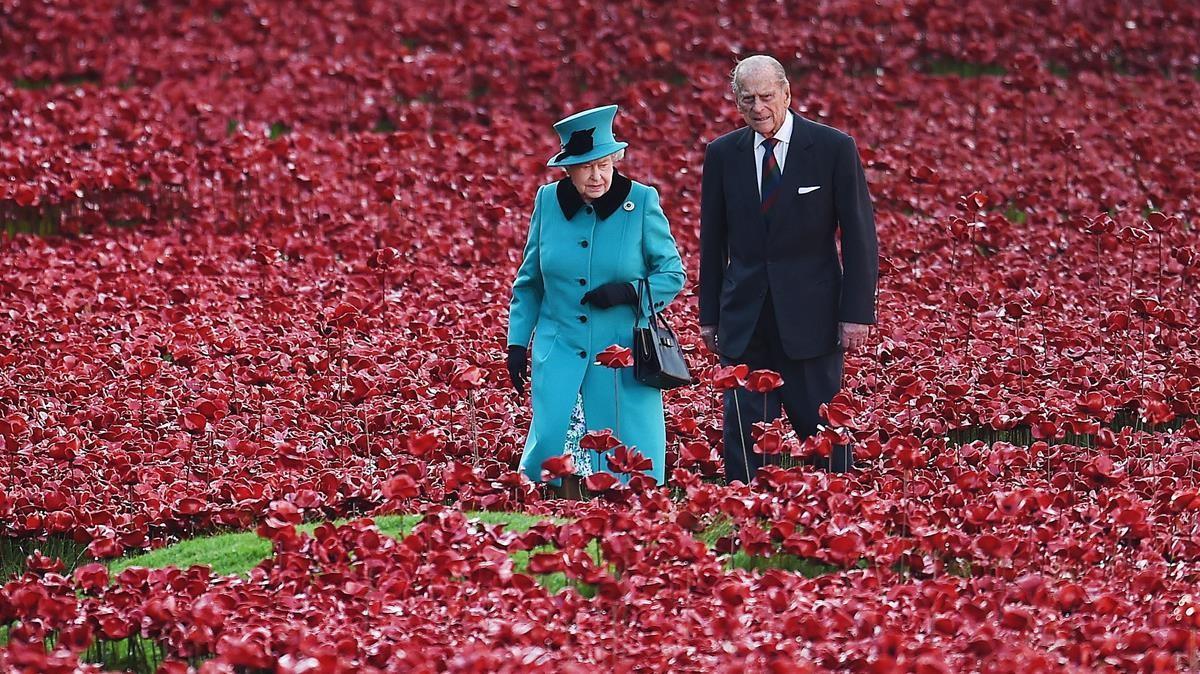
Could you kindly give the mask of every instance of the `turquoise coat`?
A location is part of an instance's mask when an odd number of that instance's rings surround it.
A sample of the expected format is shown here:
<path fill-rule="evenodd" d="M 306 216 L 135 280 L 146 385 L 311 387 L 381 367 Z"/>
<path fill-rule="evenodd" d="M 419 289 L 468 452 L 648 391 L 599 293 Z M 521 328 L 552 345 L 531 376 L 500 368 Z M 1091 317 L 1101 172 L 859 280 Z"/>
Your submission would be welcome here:
<path fill-rule="evenodd" d="M 602 309 L 579 303 L 585 292 L 610 282 L 648 279 L 656 309 L 661 310 L 674 299 L 685 283 L 682 262 L 655 189 L 615 173 L 608 193 L 586 206 L 568 178 L 540 187 L 536 196 L 523 258 L 514 282 L 509 316 L 508 345 L 527 346 L 532 338 L 530 355 L 532 379 L 532 420 L 521 460 L 521 470 L 533 481 L 540 482 L 542 461 L 562 454 L 577 394 L 582 393 L 584 414 L 588 430 L 612 429 L 617 437 L 652 460 L 651 474 L 660 485 L 665 479 L 665 424 L 661 391 L 635 381 L 631 367 L 615 371 L 595 364 L 597 354 L 613 344 L 631 348 L 636 309 L 628 304 Z M 591 451 L 593 469 L 608 471 L 605 460 Z M 644 309 L 649 309 L 649 298 L 643 298 Z"/>

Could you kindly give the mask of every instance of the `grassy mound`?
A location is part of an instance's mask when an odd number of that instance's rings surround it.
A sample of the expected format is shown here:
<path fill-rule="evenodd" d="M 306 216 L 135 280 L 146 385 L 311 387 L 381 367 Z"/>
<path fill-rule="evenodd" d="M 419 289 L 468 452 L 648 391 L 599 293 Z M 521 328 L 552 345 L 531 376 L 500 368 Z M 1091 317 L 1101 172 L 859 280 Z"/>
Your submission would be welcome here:
<path fill-rule="evenodd" d="M 171 566 L 182 568 L 200 564 L 209 565 L 216 575 L 245 574 L 271 555 L 271 543 L 252 531 L 221 534 L 191 539 L 148 552 L 111 561 L 107 566 L 113 575 L 133 566 L 156 568 Z M 836 568 L 817 561 L 785 554 L 763 557 L 747 555 L 744 551 L 738 551 L 727 559 L 726 567 L 757 571 L 778 568 L 811 576 L 829 572 Z M 491 525 L 500 525 L 515 532 L 524 532 L 539 522 L 549 520 L 560 524 L 562 519 L 515 512 L 467 512 L 468 519 Z M 407 536 L 421 519 L 420 515 L 377 516 L 374 521 L 382 533 L 397 539 Z M 718 538 L 733 533 L 732 523 L 719 519 L 696 537 L 711 549 Z M 561 573 L 535 577 L 552 593 L 566 586 L 567 580 Z M 516 552 L 513 556 L 517 571 L 524 573 L 530 553 L 551 551 L 550 546 L 527 552 Z M 297 528 L 310 534 L 320 523 L 308 523 Z M 594 540 L 589 551 L 600 561 L 600 551 Z M 590 588 L 578 588 L 586 595 Z"/>
<path fill-rule="evenodd" d="M 216 575 L 248 574 L 250 570 L 271 555 L 271 542 L 252 531 L 227 533 L 191 539 L 138 555 L 113 560 L 108 566 L 112 575 L 134 566 L 157 568 L 172 566 L 183 568 L 199 564 L 209 565 Z M 538 522 L 553 518 L 508 512 L 473 512 L 466 515 L 470 519 L 493 525 L 498 524 L 517 532 L 524 532 Z M 421 519 L 421 515 L 395 515 L 372 518 L 382 533 L 397 539 L 407 536 Z M 319 524 L 314 522 L 296 527 L 310 535 Z M 343 524 L 346 520 L 339 520 L 334 524 Z"/>
<path fill-rule="evenodd" d="M 155 550 L 112 560 L 106 563 L 111 575 L 132 567 L 161 568 L 169 566 L 184 568 L 195 565 L 208 565 L 216 575 L 248 575 L 253 568 L 272 555 L 271 543 L 251 530 L 216 534 L 187 540 Z M 154 672 L 167 655 L 153 641 L 135 637 L 114 642 L 99 640 L 90 647 L 83 658 L 90 662 L 103 663 L 106 667 L 138 672 Z M 811 577 L 838 570 L 818 561 L 782 554 L 766 557 L 750 556 L 741 550 L 726 558 L 726 568 L 737 568 L 760 572 L 772 568 L 779 568 Z M 517 532 L 526 531 L 541 521 L 564 523 L 565 519 L 515 512 L 466 512 L 469 520 L 502 527 Z M 410 514 L 372 518 L 382 533 L 399 540 L 410 534 L 423 516 Z M 555 593 L 569 586 L 588 598 L 595 593 L 592 586 L 569 579 L 562 573 L 532 575 L 548 592 Z M 733 523 L 724 517 L 719 517 L 696 537 L 711 549 L 719 538 L 735 534 Z M 515 571 L 527 574 L 529 557 L 533 554 L 553 551 L 553 546 L 543 546 L 530 551 L 512 552 Z M 599 563 L 603 558 L 598 542 L 593 540 L 586 549 Z M 0 648 L 7 643 L 8 626 L 0 626 Z M 302 524 L 298 529 L 311 534 L 321 523 Z M 80 559 L 73 560 L 72 568 L 86 561 L 80 546 Z M 40 546 L 45 547 L 49 541 L 40 541 Z M 342 524 L 347 520 L 337 520 L 334 524 Z"/>

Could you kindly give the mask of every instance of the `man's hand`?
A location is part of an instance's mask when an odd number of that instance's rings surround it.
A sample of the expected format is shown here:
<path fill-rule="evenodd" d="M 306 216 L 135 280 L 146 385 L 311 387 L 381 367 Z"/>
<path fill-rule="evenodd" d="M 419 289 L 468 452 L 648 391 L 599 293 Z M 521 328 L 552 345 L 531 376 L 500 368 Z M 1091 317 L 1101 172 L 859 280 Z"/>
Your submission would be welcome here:
<path fill-rule="evenodd" d="M 700 330 L 705 346 L 711 353 L 719 355 L 717 349 L 717 325 L 700 325 Z"/>
<path fill-rule="evenodd" d="M 870 330 L 870 325 L 842 322 L 839 323 L 840 345 L 848 351 L 853 351 L 858 350 L 866 346 Z"/>

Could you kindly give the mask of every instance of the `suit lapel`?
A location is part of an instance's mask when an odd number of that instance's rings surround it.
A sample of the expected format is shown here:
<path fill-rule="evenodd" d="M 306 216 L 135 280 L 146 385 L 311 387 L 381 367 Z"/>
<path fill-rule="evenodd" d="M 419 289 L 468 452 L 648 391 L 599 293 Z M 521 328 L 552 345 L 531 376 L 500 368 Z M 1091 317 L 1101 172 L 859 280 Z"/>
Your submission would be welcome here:
<path fill-rule="evenodd" d="M 792 201 L 791 197 L 796 194 L 799 186 L 811 184 L 813 164 L 812 158 L 813 140 L 805 119 L 789 111 L 793 118 L 793 126 L 786 157 L 780 188 L 782 192 L 772 208 L 772 213 L 789 207 Z M 810 178 L 810 182 L 803 182 L 806 177 Z"/>
<path fill-rule="evenodd" d="M 738 152 L 737 163 L 737 170 L 733 172 L 737 181 L 736 192 L 741 198 L 743 202 L 741 209 L 745 212 L 757 212 L 761 202 L 757 180 L 757 172 L 754 147 L 754 132 L 752 128 L 745 127 L 737 143 Z"/>

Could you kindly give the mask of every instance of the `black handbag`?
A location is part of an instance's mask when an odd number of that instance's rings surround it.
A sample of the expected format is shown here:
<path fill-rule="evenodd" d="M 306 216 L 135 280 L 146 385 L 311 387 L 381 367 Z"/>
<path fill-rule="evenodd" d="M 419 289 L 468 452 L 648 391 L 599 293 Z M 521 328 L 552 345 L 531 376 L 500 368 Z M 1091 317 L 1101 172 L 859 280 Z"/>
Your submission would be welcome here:
<path fill-rule="evenodd" d="M 635 379 L 648 386 L 666 390 L 694 383 L 681 346 L 675 334 L 662 316 L 653 310 L 654 304 L 648 280 L 640 280 L 638 286 L 638 324 L 643 316 L 643 287 L 651 308 L 646 327 L 640 327 L 635 323 L 633 341 Z"/>

